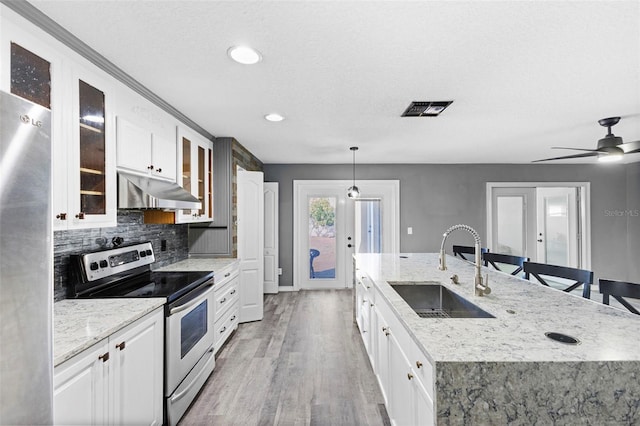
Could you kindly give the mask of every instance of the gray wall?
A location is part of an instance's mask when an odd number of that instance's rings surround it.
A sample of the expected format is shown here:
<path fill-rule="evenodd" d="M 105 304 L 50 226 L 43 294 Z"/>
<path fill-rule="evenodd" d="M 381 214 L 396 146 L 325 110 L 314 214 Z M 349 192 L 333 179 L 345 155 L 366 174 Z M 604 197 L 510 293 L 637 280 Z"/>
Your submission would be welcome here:
<path fill-rule="evenodd" d="M 639 179 L 640 162 L 632 165 L 592 164 L 587 165 L 515 164 L 504 165 L 462 164 L 357 165 L 357 179 L 395 179 L 400 181 L 400 198 L 401 252 L 437 252 L 443 231 L 453 224 L 464 223 L 474 227 L 486 242 L 486 206 L 485 202 L 486 182 L 513 181 L 546 181 L 591 182 L 591 208 L 592 268 L 596 276 L 614 279 L 640 279 L 637 262 L 640 218 L 628 216 L 612 216 L 606 213 L 612 210 L 625 210 L 640 204 Z M 351 165 L 287 164 L 265 164 L 265 181 L 280 182 L 280 216 L 279 220 L 280 262 L 283 272 L 280 281 L 281 286 L 293 286 L 293 180 L 312 179 L 351 179 Z M 453 233 L 447 242 L 469 245 L 472 241 L 463 233 Z M 633 247 L 635 255 L 624 256 L 624 249 Z M 406 235 L 407 226 L 413 227 L 413 235 Z"/>

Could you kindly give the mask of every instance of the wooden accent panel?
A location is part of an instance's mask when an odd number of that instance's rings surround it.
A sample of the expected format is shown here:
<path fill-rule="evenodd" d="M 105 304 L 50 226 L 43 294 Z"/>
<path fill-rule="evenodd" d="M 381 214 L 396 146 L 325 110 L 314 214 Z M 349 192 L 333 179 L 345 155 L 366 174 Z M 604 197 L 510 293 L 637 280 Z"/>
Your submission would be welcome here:
<path fill-rule="evenodd" d="M 146 210 L 143 212 L 144 216 L 144 224 L 175 224 L 175 213 L 172 211 L 169 212 L 160 210 Z"/>

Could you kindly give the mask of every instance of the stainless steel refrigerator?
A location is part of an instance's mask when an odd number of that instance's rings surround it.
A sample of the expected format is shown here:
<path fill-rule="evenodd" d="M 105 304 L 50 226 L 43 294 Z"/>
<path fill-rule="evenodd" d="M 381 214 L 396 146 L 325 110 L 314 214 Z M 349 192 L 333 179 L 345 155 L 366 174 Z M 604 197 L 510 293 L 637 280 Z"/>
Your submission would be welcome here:
<path fill-rule="evenodd" d="M 29 424 L 53 424 L 52 403 L 52 320 L 53 290 L 51 208 L 51 111 L 45 108 L 8 93 L 0 92 L 0 345 L 0 425 Z"/>

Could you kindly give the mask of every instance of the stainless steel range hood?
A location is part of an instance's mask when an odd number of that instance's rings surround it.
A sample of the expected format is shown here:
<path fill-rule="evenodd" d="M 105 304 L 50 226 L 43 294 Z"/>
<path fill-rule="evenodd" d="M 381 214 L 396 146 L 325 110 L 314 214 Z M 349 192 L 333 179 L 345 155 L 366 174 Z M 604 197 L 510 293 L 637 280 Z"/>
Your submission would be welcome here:
<path fill-rule="evenodd" d="M 118 170 L 118 208 L 123 209 L 163 209 L 167 210 L 188 209 L 201 209 L 202 205 L 200 201 L 190 193 L 175 183 Z"/>

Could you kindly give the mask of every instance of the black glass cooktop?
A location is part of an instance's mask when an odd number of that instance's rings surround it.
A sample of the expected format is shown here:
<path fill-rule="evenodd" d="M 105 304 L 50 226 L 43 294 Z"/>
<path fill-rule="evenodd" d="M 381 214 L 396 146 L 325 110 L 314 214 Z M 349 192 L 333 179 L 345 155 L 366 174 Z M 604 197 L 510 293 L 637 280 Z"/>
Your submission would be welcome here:
<path fill-rule="evenodd" d="M 149 271 L 129 278 L 114 285 L 85 294 L 79 297 L 86 298 L 108 298 L 112 297 L 127 298 L 134 298 L 138 297 L 145 298 L 159 297 L 166 298 L 168 303 L 176 300 L 187 293 L 213 278 L 213 272 L 158 272 Z"/>

